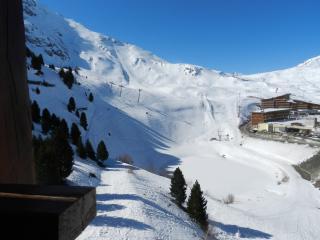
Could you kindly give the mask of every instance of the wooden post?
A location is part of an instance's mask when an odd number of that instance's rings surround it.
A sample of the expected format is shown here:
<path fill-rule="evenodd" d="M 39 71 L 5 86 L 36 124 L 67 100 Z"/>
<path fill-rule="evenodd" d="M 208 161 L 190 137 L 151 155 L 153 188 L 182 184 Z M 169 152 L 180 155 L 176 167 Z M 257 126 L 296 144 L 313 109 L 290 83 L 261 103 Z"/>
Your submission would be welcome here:
<path fill-rule="evenodd" d="M 22 0 L 1 0 L 0 3 L 0 183 L 19 183 L 30 184 L 34 183 L 34 164 L 32 156 L 32 140 L 30 106 L 29 94 L 26 73 L 26 62 L 25 55 L 26 51 L 25 40 L 25 32 L 23 18 Z"/>

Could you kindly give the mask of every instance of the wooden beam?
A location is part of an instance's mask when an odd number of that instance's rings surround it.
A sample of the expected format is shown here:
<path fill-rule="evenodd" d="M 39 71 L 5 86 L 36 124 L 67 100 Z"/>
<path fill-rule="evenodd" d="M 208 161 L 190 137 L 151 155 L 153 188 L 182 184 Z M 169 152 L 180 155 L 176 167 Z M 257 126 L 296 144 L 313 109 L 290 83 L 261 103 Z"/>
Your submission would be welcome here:
<path fill-rule="evenodd" d="M 26 54 L 25 37 L 25 31 L 24 26 L 22 5 L 21 0 L 1 0 L 0 3 L 0 134 L 0 183 L 35 183 L 34 164 L 32 154 L 32 140 L 30 106 L 29 92 L 27 84 L 26 65 L 25 52 Z"/>

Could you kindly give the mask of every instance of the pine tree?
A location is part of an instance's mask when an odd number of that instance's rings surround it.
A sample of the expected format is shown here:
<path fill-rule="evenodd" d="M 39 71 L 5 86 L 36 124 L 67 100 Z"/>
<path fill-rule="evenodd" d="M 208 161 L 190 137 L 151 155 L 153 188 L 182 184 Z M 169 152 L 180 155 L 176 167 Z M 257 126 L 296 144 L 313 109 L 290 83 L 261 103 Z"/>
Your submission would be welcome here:
<path fill-rule="evenodd" d="M 73 97 L 70 97 L 69 100 L 67 107 L 69 112 L 71 112 L 75 111 L 76 107 L 76 105 L 75 101 Z"/>
<path fill-rule="evenodd" d="M 53 64 L 49 64 L 49 68 L 53 70 L 55 70 L 55 65 Z"/>
<path fill-rule="evenodd" d="M 73 166 L 74 161 L 73 160 L 73 156 L 74 154 L 72 149 L 68 141 L 68 139 L 66 135 L 66 123 L 64 119 L 63 118 L 60 125 L 53 134 L 53 144 L 56 158 L 58 159 L 59 163 L 59 170 L 61 178 L 62 182 L 63 181 L 71 174 Z"/>
<path fill-rule="evenodd" d="M 32 57 L 33 54 L 31 50 L 27 47 L 26 48 L 26 57 L 28 58 Z"/>
<path fill-rule="evenodd" d="M 188 200 L 187 205 L 187 211 L 190 217 L 200 224 L 201 228 L 206 231 L 208 228 L 208 216 L 206 212 L 207 206 L 207 202 L 204 197 L 199 183 L 196 181 L 191 190 L 191 193 Z"/>
<path fill-rule="evenodd" d="M 51 115 L 48 109 L 46 108 L 45 108 L 42 113 L 42 117 L 41 122 L 42 131 L 45 135 L 46 134 L 50 131 L 51 127 Z"/>
<path fill-rule="evenodd" d="M 86 114 L 83 112 L 82 111 L 80 118 L 80 124 L 86 131 L 87 129 L 88 124 L 87 121 Z"/>
<path fill-rule="evenodd" d="M 35 90 L 36 94 L 38 94 L 39 96 L 40 92 L 40 89 L 37 87 Z"/>
<path fill-rule="evenodd" d="M 79 157 L 83 159 L 87 158 L 87 153 L 82 141 L 81 136 L 78 140 L 77 147 L 77 153 Z"/>
<path fill-rule="evenodd" d="M 40 54 L 38 58 L 39 58 L 39 63 L 43 66 L 44 66 L 44 62 L 42 54 Z"/>
<path fill-rule="evenodd" d="M 94 98 L 92 93 L 90 93 L 88 98 L 89 102 L 93 102 Z"/>
<path fill-rule="evenodd" d="M 85 149 L 86 149 L 87 156 L 92 160 L 96 160 L 96 156 L 94 150 L 90 141 L 91 140 L 87 140 L 86 143 Z"/>
<path fill-rule="evenodd" d="M 51 117 L 51 120 L 52 130 L 54 130 L 59 127 L 61 121 L 60 120 L 57 116 L 53 113 Z"/>
<path fill-rule="evenodd" d="M 64 79 L 65 73 L 64 69 L 62 67 L 59 72 L 59 74 L 60 78 Z"/>
<path fill-rule="evenodd" d="M 41 118 L 40 113 L 40 109 L 38 103 L 35 101 L 34 100 L 31 106 L 31 110 L 32 118 L 33 122 L 38 123 L 40 123 Z"/>
<path fill-rule="evenodd" d="M 62 136 L 63 135 L 64 138 L 68 139 L 69 137 L 69 130 L 67 122 L 66 123 L 65 119 L 62 119 L 59 126 L 59 132 Z"/>
<path fill-rule="evenodd" d="M 105 145 L 104 141 L 100 141 L 99 145 L 98 143 L 97 152 L 97 158 L 98 160 L 102 160 L 103 161 L 108 159 L 109 155 L 109 154 Z"/>
<path fill-rule="evenodd" d="M 76 145 L 78 143 L 81 136 L 81 133 L 77 125 L 78 124 L 73 123 L 71 129 L 70 135 L 71 135 L 72 144 Z"/>
<path fill-rule="evenodd" d="M 61 75 L 59 72 L 60 77 L 62 77 L 63 81 L 67 86 L 70 90 L 71 89 L 73 84 L 74 84 L 75 80 L 74 76 L 72 72 L 72 70 L 70 67 L 66 72 L 62 71 L 64 72 L 61 72 Z"/>
<path fill-rule="evenodd" d="M 31 64 L 32 68 L 33 68 L 39 72 L 41 72 L 41 69 L 44 64 L 43 58 L 41 54 L 39 56 L 33 55 L 32 54 Z"/>
<path fill-rule="evenodd" d="M 174 197 L 177 204 L 181 207 L 184 202 L 185 202 L 186 198 L 186 183 L 183 175 L 180 169 L 178 168 L 176 168 L 171 179 L 170 194 L 171 192 L 172 197 Z"/>
<path fill-rule="evenodd" d="M 40 184 L 59 184 L 61 183 L 61 179 L 59 167 L 60 164 L 56 155 L 55 149 L 53 143 L 52 138 L 47 138 L 46 140 L 42 140 L 40 137 L 38 140 L 34 141 L 35 160 L 36 166 L 36 171 L 37 179 Z"/>

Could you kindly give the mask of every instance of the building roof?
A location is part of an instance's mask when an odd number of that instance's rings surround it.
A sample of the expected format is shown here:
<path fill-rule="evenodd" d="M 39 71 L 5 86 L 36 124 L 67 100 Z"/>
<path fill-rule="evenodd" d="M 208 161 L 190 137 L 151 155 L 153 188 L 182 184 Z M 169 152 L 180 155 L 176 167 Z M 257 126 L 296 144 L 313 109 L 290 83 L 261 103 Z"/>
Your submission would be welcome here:
<path fill-rule="evenodd" d="M 287 108 L 265 108 L 267 109 L 263 109 L 254 111 L 254 113 L 267 113 L 272 112 L 287 111 L 285 110 L 289 111 L 291 109 Z"/>
<path fill-rule="evenodd" d="M 262 99 L 262 101 L 267 100 L 271 100 L 281 98 L 287 98 L 289 100 L 290 99 L 290 95 L 292 94 L 288 93 L 283 95 L 282 95 L 270 98 L 264 99 Z"/>

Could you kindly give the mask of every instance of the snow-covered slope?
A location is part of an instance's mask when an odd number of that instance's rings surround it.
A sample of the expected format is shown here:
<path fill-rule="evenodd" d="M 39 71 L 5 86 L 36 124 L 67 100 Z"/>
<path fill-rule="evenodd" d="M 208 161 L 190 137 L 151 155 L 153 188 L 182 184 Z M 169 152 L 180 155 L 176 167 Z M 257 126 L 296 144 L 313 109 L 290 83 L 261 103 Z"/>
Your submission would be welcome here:
<path fill-rule="evenodd" d="M 95 146 L 102 138 L 106 142 L 113 159 L 123 154 L 132 155 L 136 166 L 158 173 L 170 170 L 180 165 L 190 185 L 197 178 L 206 192 L 210 220 L 218 230 L 220 238 L 231 239 L 238 237 L 245 239 L 316 239 L 320 234 L 320 229 L 315 225 L 320 216 L 320 193 L 308 182 L 301 179 L 290 165 L 307 159 L 317 150 L 306 146 L 259 141 L 242 136 L 238 126 L 260 97 L 268 97 L 284 93 L 291 92 L 299 98 L 320 102 L 317 85 L 320 77 L 320 62 L 318 57 L 290 69 L 248 76 L 228 74 L 188 64 L 171 64 L 137 47 L 91 31 L 80 24 L 49 11 L 33 0 L 25 0 L 25 21 L 28 46 L 37 54 L 42 53 L 47 64 L 53 63 L 56 67 L 69 66 L 80 68 L 76 79 L 82 85 L 76 85 L 70 90 L 62 83 L 56 72 L 45 67 L 43 76 L 36 76 L 31 69 L 28 74 L 29 80 L 45 80 L 56 85 L 52 88 L 40 87 L 41 95 L 34 94 L 30 85 L 31 97 L 40 103 L 41 108 L 48 107 L 50 111 L 66 119 L 69 124 L 80 121 L 76 116 L 66 111 L 66 105 L 69 97 L 74 96 L 78 107 L 88 107 L 87 114 L 89 125 L 88 131 L 82 133 L 85 138 L 90 138 Z M 109 171 L 101 173 L 102 181 L 98 189 L 101 194 L 110 193 L 124 195 L 124 191 L 130 191 L 129 195 L 137 196 L 140 200 L 146 191 L 151 191 L 153 187 L 155 196 L 148 195 L 147 201 L 114 198 L 111 202 L 116 205 L 129 204 L 127 208 L 116 209 L 113 213 L 114 218 L 122 214 L 131 219 L 134 209 L 139 207 L 143 213 L 140 220 L 137 213 L 135 221 L 143 222 L 141 235 L 127 235 L 129 227 L 119 227 L 107 219 L 102 224 L 95 222 L 83 236 L 95 238 L 104 235 L 103 231 L 119 233 L 124 240 L 128 236 L 149 239 L 155 236 L 161 239 L 167 239 L 157 225 L 157 218 L 162 219 L 166 212 L 147 218 L 146 213 L 158 211 L 156 207 L 147 203 L 155 202 L 164 209 L 169 201 L 159 196 L 167 193 L 168 183 L 166 179 L 146 173 L 141 170 L 137 171 L 141 181 L 137 180 L 134 175 L 129 175 L 120 167 L 122 171 Z M 186 226 L 183 222 L 187 221 L 181 213 L 175 212 L 184 220 L 177 225 L 185 239 L 197 231 L 190 225 Z M 226 205 L 221 202 L 229 193 L 233 194 L 236 200 L 234 204 Z M 93 103 L 88 102 L 86 96 L 89 92 L 93 92 L 95 99 Z M 103 211 L 109 211 L 101 202 L 99 215 L 104 215 Z M 221 135 L 223 141 L 209 141 Z M 117 188 L 117 181 L 127 187 Z M 102 202 L 110 200 L 99 196 Z M 141 97 L 138 103 L 139 89 L 141 89 Z M 112 183 L 110 188 L 103 185 Z M 150 183 L 142 186 L 143 182 Z M 78 167 L 74 174 L 78 174 Z M 136 229 L 132 233 L 141 231 Z"/>
<path fill-rule="evenodd" d="M 75 170 L 69 179 L 75 183 L 81 185 L 86 185 L 97 186 L 97 216 L 87 229 L 78 239 L 157 239 L 161 240 L 192 239 L 201 239 L 203 233 L 195 223 L 188 219 L 187 215 L 174 204 L 168 196 L 169 180 L 147 172 L 143 170 L 113 161 L 108 163 L 108 171 L 102 171 L 85 161 L 77 160 Z M 88 172 L 95 174 L 98 179 L 88 177 Z"/>

